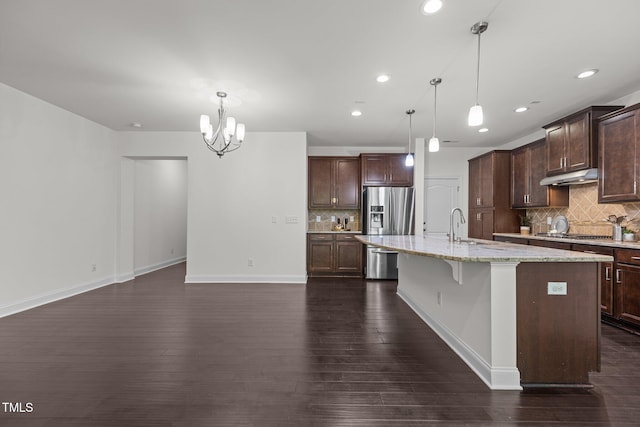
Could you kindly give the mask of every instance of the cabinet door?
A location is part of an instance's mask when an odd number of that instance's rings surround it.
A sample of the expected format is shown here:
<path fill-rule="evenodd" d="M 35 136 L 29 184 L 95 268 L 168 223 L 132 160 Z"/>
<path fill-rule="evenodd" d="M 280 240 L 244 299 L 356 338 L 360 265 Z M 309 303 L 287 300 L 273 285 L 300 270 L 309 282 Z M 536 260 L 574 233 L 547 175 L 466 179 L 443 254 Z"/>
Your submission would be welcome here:
<path fill-rule="evenodd" d="M 335 190 L 336 208 L 357 209 L 360 207 L 360 162 L 358 158 L 352 159 L 335 159 Z"/>
<path fill-rule="evenodd" d="M 512 151 L 512 208 L 523 208 L 527 206 L 527 197 L 529 193 L 530 183 L 530 177 L 528 165 L 529 149 L 521 149 Z"/>
<path fill-rule="evenodd" d="M 312 273 L 317 272 L 322 272 L 329 273 L 334 271 L 333 265 L 334 253 L 334 245 L 332 235 L 328 234 L 315 234 L 308 236 L 307 251 L 307 270 Z"/>
<path fill-rule="evenodd" d="M 494 154 L 488 155 L 480 158 L 480 207 L 493 207 L 494 194 L 493 192 L 494 188 Z M 507 190 L 508 192 L 508 183 L 505 182 Z"/>
<path fill-rule="evenodd" d="M 587 113 L 583 115 L 569 120 L 565 123 L 566 135 L 566 156 L 565 171 L 571 171 L 583 169 L 590 167 L 591 163 L 589 126 L 591 122 L 591 114 Z"/>
<path fill-rule="evenodd" d="M 362 273 L 362 254 L 363 248 L 361 243 L 351 236 L 336 236 L 335 247 L 335 271 L 338 273 Z"/>
<path fill-rule="evenodd" d="M 561 125 L 559 125 L 546 129 L 546 150 L 547 170 L 547 174 L 550 175 L 561 173 L 564 171 L 565 143 L 565 128 Z"/>
<path fill-rule="evenodd" d="M 469 208 L 480 207 L 481 203 L 480 192 L 481 183 L 480 176 L 480 159 L 473 159 L 469 161 Z"/>
<path fill-rule="evenodd" d="M 613 288 L 614 264 L 611 262 L 603 262 L 601 265 L 601 312 L 610 316 L 613 316 L 614 312 L 614 297 Z"/>
<path fill-rule="evenodd" d="M 308 204 L 310 208 L 331 208 L 333 204 L 332 201 L 333 196 L 332 192 L 333 180 L 333 175 L 332 166 L 333 160 L 330 158 L 310 158 L 308 164 Z"/>
<path fill-rule="evenodd" d="M 568 205 L 568 187 L 553 189 L 548 187 L 539 185 L 540 181 L 546 176 L 546 146 L 544 140 L 539 142 L 532 144 L 529 149 L 529 163 L 530 183 L 529 198 L 528 196 L 529 207 L 545 207 L 550 205 L 550 199 L 549 195 L 550 191 L 559 193 L 563 193 L 566 197 L 566 205 Z"/>
<path fill-rule="evenodd" d="M 405 165 L 406 155 L 402 154 L 393 155 L 389 155 L 388 159 L 389 175 L 389 185 L 396 186 L 413 186 L 413 166 L 409 167 Z"/>
<path fill-rule="evenodd" d="M 617 294 L 615 311 L 616 315 L 615 317 L 628 322 L 640 325 L 640 266 L 634 266 L 622 264 L 618 264 L 616 271 L 616 292 Z"/>
<path fill-rule="evenodd" d="M 627 112 L 604 120 L 599 124 L 599 165 L 600 173 L 598 197 L 600 203 L 629 201 L 630 202 L 640 200 L 637 184 L 639 177 L 638 159 L 640 154 L 640 110 Z"/>
<path fill-rule="evenodd" d="M 475 210 L 470 210 L 468 224 L 468 236 L 471 238 L 476 238 L 480 239 L 493 240 L 494 218 L 493 210 L 485 210 L 473 209 Z"/>
<path fill-rule="evenodd" d="M 362 186 L 383 186 L 387 185 L 388 179 L 388 173 L 387 169 L 388 163 L 388 159 L 383 155 L 362 155 Z"/>

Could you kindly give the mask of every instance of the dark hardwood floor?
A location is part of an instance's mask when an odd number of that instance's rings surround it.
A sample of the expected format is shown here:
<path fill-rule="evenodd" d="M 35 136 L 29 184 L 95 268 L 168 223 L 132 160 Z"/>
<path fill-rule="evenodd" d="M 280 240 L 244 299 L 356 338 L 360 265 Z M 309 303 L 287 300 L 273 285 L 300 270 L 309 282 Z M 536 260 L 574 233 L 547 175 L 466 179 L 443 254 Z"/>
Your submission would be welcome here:
<path fill-rule="evenodd" d="M 640 337 L 602 325 L 602 373 L 592 374 L 593 389 L 533 389 L 522 391 L 490 391 L 452 351 L 395 295 L 395 282 L 322 279 L 312 279 L 307 286 L 280 284 L 184 285 L 185 265 L 177 265 L 135 279 L 0 319 L 0 401 L 32 405 L 32 412 L 9 412 L 7 404 L 0 405 L 0 426 L 344 426 L 478 425 L 640 425 Z"/>

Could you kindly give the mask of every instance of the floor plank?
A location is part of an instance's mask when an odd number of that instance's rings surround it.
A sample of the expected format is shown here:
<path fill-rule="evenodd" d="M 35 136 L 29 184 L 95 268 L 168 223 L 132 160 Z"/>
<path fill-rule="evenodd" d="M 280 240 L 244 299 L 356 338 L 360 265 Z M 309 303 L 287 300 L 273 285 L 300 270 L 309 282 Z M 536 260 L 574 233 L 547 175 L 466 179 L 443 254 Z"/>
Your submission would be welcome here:
<path fill-rule="evenodd" d="M 637 425 L 640 418 L 640 373 L 635 369 L 640 361 L 640 337 L 603 324 L 602 335 L 602 372 L 591 374 L 593 389 L 528 389 L 524 391 L 492 391 L 395 295 L 395 282 L 352 279 L 311 279 L 307 286 L 286 284 L 182 284 L 186 267 L 182 264 L 8 317 L 0 319 L 0 401 L 33 403 L 33 413 L 9 413 L 0 406 L 0 426 L 191 426 L 232 425 L 267 426 L 510 425 Z"/>

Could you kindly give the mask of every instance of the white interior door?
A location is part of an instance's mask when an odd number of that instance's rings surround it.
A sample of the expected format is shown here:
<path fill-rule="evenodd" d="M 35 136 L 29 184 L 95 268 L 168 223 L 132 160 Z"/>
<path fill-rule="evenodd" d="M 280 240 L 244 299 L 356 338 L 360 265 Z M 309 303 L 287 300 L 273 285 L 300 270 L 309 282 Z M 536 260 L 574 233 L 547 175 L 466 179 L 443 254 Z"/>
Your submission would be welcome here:
<path fill-rule="evenodd" d="M 427 234 L 445 234 L 449 232 L 449 220 L 451 210 L 459 205 L 460 187 L 460 177 L 447 178 L 427 177 L 425 180 L 424 192 L 425 190 L 424 205 L 424 210 L 425 214 L 423 228 L 423 232 Z"/>

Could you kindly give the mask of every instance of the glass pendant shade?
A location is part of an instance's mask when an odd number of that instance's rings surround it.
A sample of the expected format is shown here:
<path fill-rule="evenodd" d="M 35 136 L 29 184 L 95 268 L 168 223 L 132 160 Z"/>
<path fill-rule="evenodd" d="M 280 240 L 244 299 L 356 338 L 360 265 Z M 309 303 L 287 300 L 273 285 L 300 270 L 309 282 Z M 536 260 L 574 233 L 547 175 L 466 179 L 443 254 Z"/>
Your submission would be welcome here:
<path fill-rule="evenodd" d="M 200 120 L 200 130 L 202 134 L 205 134 L 208 130 L 210 126 L 210 119 L 208 115 L 201 115 Z"/>
<path fill-rule="evenodd" d="M 470 108 L 468 118 L 468 125 L 471 126 L 478 126 L 482 124 L 483 122 L 483 113 L 482 106 L 477 104 Z"/>
<path fill-rule="evenodd" d="M 405 159 L 405 166 L 409 167 L 413 167 L 414 165 L 414 157 L 412 153 L 408 153 Z"/>
<path fill-rule="evenodd" d="M 229 117 L 227 118 L 226 129 L 228 135 L 233 136 L 235 133 L 236 126 L 236 122 L 234 117 Z"/>
<path fill-rule="evenodd" d="M 429 140 L 429 144 L 428 148 L 429 152 L 438 152 L 440 147 L 439 140 L 437 137 L 433 137 Z"/>
<path fill-rule="evenodd" d="M 423 3 L 422 10 L 423 13 L 429 15 L 427 14 L 432 14 L 437 12 L 438 11 L 442 8 L 442 1 L 440 0 L 428 0 Z"/>
<path fill-rule="evenodd" d="M 245 125 L 242 123 L 238 123 L 236 129 L 236 137 L 239 142 L 241 142 L 244 140 L 245 134 Z"/>

